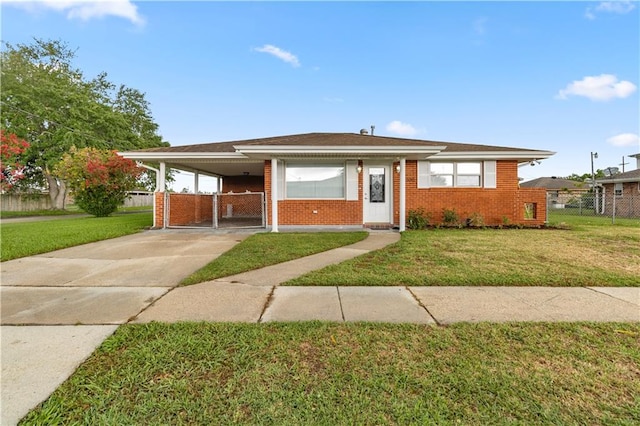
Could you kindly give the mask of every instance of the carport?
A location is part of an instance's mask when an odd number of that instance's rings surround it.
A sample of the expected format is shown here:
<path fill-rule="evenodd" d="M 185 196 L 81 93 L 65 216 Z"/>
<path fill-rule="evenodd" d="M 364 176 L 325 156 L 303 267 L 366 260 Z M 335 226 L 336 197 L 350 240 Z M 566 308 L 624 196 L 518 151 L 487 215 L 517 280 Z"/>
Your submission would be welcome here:
<path fill-rule="evenodd" d="M 134 159 L 145 168 L 152 170 L 156 173 L 156 188 L 154 200 L 154 228 L 264 228 L 266 224 L 266 205 L 264 179 L 264 160 L 248 160 L 244 155 L 233 152 L 219 152 L 215 150 L 204 154 L 200 150 L 196 153 L 189 151 L 190 145 L 170 152 L 154 151 L 121 153 L 124 157 Z M 194 193 L 179 193 L 166 191 L 166 183 L 165 179 L 167 168 L 194 173 Z M 199 187 L 199 176 L 210 176 L 217 180 L 216 191 L 212 193 L 202 193 Z"/>

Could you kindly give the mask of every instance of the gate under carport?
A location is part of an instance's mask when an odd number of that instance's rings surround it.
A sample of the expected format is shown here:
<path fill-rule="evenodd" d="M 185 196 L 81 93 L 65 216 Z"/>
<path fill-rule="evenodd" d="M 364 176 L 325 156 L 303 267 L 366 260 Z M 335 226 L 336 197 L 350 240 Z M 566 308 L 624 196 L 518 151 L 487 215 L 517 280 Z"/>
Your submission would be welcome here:
<path fill-rule="evenodd" d="M 264 228 L 266 224 L 266 204 L 264 192 L 253 192 L 231 193 L 199 194 L 167 193 L 165 199 L 166 204 L 164 209 L 167 213 L 165 226 L 171 228 L 211 228 L 215 229 L 230 228 Z"/>

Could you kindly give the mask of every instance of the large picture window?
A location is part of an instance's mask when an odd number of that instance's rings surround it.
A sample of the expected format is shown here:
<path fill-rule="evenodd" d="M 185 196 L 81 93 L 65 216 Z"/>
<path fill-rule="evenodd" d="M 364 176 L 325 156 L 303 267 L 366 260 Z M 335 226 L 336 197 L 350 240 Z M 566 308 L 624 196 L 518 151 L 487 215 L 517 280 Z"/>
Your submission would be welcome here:
<path fill-rule="evenodd" d="M 345 168 L 344 164 L 338 163 L 314 164 L 302 163 L 287 163 L 285 176 L 286 186 L 286 198 L 309 199 L 339 199 L 345 197 Z"/>
<path fill-rule="evenodd" d="M 439 187 L 482 187 L 482 176 L 483 162 L 440 162 L 420 161 L 418 164 L 418 173 L 419 177 L 418 188 Z"/>

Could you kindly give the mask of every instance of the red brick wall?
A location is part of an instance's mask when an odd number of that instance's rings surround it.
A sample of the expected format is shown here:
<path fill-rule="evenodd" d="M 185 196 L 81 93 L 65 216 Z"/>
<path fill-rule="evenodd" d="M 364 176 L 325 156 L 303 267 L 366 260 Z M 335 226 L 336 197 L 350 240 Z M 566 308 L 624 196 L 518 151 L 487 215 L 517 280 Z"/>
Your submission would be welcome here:
<path fill-rule="evenodd" d="M 546 193 L 544 189 L 533 188 L 518 189 L 517 161 L 497 161 L 497 188 L 493 189 L 475 188 L 433 188 L 417 189 L 417 161 L 406 161 L 407 172 L 406 185 L 406 211 L 422 207 L 424 211 L 431 215 L 431 223 L 437 224 L 442 222 L 444 209 L 454 209 L 463 221 L 475 213 L 480 214 L 486 225 L 496 225 L 503 224 L 505 220 L 511 223 L 521 223 L 531 225 L 543 224 L 546 219 Z M 537 203 L 537 214 L 536 219 L 524 220 L 524 204 L 530 202 Z"/>
<path fill-rule="evenodd" d="M 640 217 L 640 182 L 624 182 L 622 186 L 622 196 L 615 196 L 616 208 L 616 217 L 633 218 Z M 604 215 L 609 216 L 613 215 L 613 200 L 615 192 L 615 185 L 612 183 L 603 185 L 605 192 L 604 211 Z"/>
<path fill-rule="evenodd" d="M 222 188 L 221 192 L 227 193 L 228 192 L 232 192 L 236 193 L 249 191 L 250 192 L 264 192 L 264 178 L 261 176 L 229 176 L 223 178 Z"/>
<path fill-rule="evenodd" d="M 172 193 L 169 196 L 169 221 L 168 226 L 184 226 L 198 224 L 205 222 L 211 222 L 213 217 L 212 206 L 213 196 L 209 195 Z"/>
<path fill-rule="evenodd" d="M 154 227 L 159 228 L 163 228 L 164 214 L 164 200 L 165 192 L 156 192 L 154 202 L 155 208 Z"/>

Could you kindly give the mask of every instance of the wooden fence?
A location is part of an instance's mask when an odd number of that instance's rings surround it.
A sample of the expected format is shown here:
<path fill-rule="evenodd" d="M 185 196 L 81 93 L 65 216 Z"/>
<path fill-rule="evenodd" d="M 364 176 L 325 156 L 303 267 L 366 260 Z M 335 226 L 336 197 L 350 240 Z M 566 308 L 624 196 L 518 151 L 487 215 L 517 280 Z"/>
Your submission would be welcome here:
<path fill-rule="evenodd" d="M 43 193 L 39 194 L 0 194 L 0 210 L 5 211 L 34 211 L 52 209 L 51 201 L 48 193 Z M 153 193 L 149 192 L 136 192 L 130 194 L 130 197 L 125 200 L 124 207 L 134 207 L 153 206 Z M 74 201 L 68 198 L 66 204 L 68 205 Z"/>

